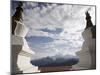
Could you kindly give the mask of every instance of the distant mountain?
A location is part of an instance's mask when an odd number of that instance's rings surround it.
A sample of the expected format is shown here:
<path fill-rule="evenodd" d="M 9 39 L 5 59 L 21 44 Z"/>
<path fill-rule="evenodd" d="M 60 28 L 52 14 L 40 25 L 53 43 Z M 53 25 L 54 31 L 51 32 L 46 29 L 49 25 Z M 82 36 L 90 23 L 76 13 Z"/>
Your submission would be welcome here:
<path fill-rule="evenodd" d="M 79 58 L 77 56 L 69 55 L 64 55 L 60 56 L 58 55 L 54 55 L 56 56 L 42 58 L 41 59 L 33 60 L 31 61 L 32 65 L 39 66 L 39 67 L 43 67 L 56 66 L 71 66 L 77 64 L 79 62 Z"/>

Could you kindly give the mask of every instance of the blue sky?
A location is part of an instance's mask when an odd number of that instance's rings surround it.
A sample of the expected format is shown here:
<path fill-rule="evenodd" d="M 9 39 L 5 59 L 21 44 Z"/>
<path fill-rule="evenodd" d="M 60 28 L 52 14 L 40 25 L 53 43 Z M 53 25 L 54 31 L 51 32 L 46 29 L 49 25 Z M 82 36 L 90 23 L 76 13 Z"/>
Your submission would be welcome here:
<path fill-rule="evenodd" d="M 48 56 L 52 56 L 60 54 L 65 55 L 69 54 L 71 55 L 75 55 L 76 52 L 80 50 L 82 46 L 83 40 L 81 33 L 82 33 L 86 25 L 85 17 L 85 13 L 88 9 L 89 11 L 89 12 L 92 17 L 93 24 L 95 24 L 95 8 L 94 6 L 90 6 L 72 5 L 62 4 L 48 3 L 28 2 L 24 2 L 23 7 L 24 10 L 23 15 L 23 21 L 25 24 L 29 29 L 29 31 L 26 37 L 26 39 L 31 49 L 37 53 L 37 56 L 41 56 L 45 57 Z M 16 6 L 17 6 L 16 2 L 14 3 L 13 1 L 12 8 L 12 15 L 14 14 Z"/>

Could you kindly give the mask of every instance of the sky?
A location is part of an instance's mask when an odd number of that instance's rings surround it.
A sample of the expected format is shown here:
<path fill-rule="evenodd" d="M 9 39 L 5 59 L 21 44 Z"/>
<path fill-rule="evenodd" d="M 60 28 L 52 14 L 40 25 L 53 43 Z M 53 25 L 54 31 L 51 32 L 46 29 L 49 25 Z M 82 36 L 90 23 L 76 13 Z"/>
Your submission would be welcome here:
<path fill-rule="evenodd" d="M 95 7 L 93 6 L 76 5 L 64 4 L 50 3 L 32 2 L 23 2 L 23 21 L 25 25 L 29 28 L 29 31 L 27 35 L 26 34 L 26 39 L 30 48 L 34 51 L 36 52 L 36 57 L 38 58 L 50 56 L 61 55 L 76 55 L 76 52 L 80 50 L 81 50 L 82 44 L 84 40 L 82 37 L 82 33 L 84 30 L 86 26 L 85 16 L 85 12 L 88 11 L 89 11 L 90 15 L 91 15 L 93 24 L 95 25 Z M 15 12 L 15 8 L 17 7 L 17 3 L 19 2 L 12 2 L 12 11 L 11 9 L 12 16 Z"/>

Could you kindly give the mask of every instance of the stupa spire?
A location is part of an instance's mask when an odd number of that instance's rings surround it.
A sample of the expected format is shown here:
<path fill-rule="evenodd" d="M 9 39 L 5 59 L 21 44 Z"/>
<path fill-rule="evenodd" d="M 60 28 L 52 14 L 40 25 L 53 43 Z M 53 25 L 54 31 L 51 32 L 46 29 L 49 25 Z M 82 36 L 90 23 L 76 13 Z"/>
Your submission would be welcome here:
<path fill-rule="evenodd" d="M 90 13 L 89 15 L 88 11 L 84 14 L 86 14 L 86 28 L 84 29 L 90 28 L 88 27 L 93 27 L 93 22 L 92 24 Z"/>
<path fill-rule="evenodd" d="M 18 8 L 17 6 L 16 11 L 14 15 L 13 16 L 15 19 L 19 21 L 22 20 L 22 16 L 23 8 L 22 9 L 23 4 L 24 3 L 20 2 L 18 4 Z"/>
<path fill-rule="evenodd" d="M 22 21 L 23 20 L 22 16 L 23 10 L 22 5 L 23 7 L 23 3 L 21 2 L 19 2 L 14 15 L 12 17 L 12 33 L 14 36 L 14 32 L 17 25 L 16 21 Z"/>

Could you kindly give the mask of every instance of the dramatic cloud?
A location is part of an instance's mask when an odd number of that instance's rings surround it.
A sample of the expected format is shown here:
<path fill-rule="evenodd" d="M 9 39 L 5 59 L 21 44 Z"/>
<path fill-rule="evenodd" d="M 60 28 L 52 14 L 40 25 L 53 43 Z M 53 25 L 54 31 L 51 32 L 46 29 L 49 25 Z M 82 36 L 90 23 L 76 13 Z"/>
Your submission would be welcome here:
<path fill-rule="evenodd" d="M 27 41 L 29 42 L 33 42 L 34 40 L 34 44 L 38 44 L 51 42 L 53 41 L 53 39 L 49 37 L 37 36 L 32 36 L 30 37 L 26 37 Z"/>
<path fill-rule="evenodd" d="M 64 30 L 60 28 L 55 28 L 55 30 L 51 30 L 46 28 L 44 29 L 39 29 L 42 31 L 54 34 L 58 34 L 62 32 Z"/>
<path fill-rule="evenodd" d="M 24 8 L 23 17 L 23 21 L 25 24 L 29 29 L 29 31 L 26 37 L 26 39 L 29 45 L 32 49 L 32 50 L 36 52 L 38 56 L 43 57 L 49 56 L 53 56 L 60 53 L 60 54 L 65 55 L 69 54 L 71 55 L 75 55 L 75 51 L 76 52 L 82 49 L 81 48 L 83 41 L 82 35 L 81 35 L 84 30 L 84 29 L 86 25 L 85 16 L 85 12 L 88 10 L 92 18 L 93 24 L 95 24 L 95 7 L 93 6 L 74 5 L 60 4 L 50 3 L 32 2 L 23 2 L 23 10 Z M 12 16 L 15 11 L 16 6 L 17 6 L 16 2 L 13 2 L 12 9 Z"/>

